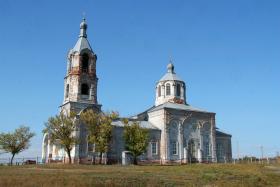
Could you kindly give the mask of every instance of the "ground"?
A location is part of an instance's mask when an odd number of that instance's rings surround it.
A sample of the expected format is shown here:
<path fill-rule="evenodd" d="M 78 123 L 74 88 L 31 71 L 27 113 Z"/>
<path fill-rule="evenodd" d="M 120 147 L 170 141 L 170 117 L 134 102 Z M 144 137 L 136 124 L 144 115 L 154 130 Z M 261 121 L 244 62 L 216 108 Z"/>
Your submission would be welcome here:
<path fill-rule="evenodd" d="M 65 165 L 58 164 L 54 165 L 48 165 L 10 166 L 0 166 L 0 186 L 18 186 L 22 187 L 29 186 L 50 186 L 54 187 L 59 186 L 77 186 L 81 187 L 86 186 L 208 186 L 228 186 L 280 186 L 280 165 L 242 164 L 198 164 L 175 166 L 121 166 L 115 165 L 111 166 L 89 165 Z"/>

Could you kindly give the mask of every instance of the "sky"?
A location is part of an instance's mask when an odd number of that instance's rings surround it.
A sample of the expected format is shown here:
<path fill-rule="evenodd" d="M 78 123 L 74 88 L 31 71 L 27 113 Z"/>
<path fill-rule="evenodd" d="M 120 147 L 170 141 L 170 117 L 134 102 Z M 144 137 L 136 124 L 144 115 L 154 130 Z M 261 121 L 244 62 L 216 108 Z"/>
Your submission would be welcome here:
<path fill-rule="evenodd" d="M 219 129 L 232 135 L 232 144 L 233 156 L 251 155 L 260 156 L 260 146 L 264 146 L 264 156 L 275 156 L 280 149 L 280 125 L 279 121 L 280 101 L 280 1 L 276 0 L 180 0 L 144 0 L 140 1 L 122 0 L 118 1 L 100 0 L 59 1 L 25 0 L 0 1 L 0 63 L 1 67 L 0 80 L 0 132 L 9 132 L 22 125 L 28 125 L 37 135 L 32 139 L 30 149 L 17 156 L 41 156 L 42 130 L 49 117 L 57 114 L 63 99 L 63 80 L 66 73 L 66 59 L 68 51 L 75 46 L 79 33 L 79 26 L 84 13 L 88 24 L 88 38 L 94 51 L 98 57 L 97 65 L 98 85 L 98 101 L 105 111 L 116 110 L 123 116 L 130 116 L 141 112 L 154 105 L 156 83 L 166 72 L 166 67 L 171 58 L 175 66 L 175 71 L 187 84 L 187 101 L 190 105 L 216 113 L 216 124 Z"/>

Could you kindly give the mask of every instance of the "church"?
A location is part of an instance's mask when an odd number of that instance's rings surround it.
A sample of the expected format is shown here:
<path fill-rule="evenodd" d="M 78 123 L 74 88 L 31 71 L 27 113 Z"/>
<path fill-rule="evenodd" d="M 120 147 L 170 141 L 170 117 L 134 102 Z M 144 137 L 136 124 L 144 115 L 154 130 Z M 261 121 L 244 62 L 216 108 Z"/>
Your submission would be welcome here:
<path fill-rule="evenodd" d="M 232 158 L 231 135 L 218 130 L 215 120 L 215 113 L 200 109 L 192 106 L 187 102 L 186 93 L 186 84 L 175 72 L 174 64 L 168 63 L 166 72 L 163 76 L 156 84 L 154 105 L 143 112 L 129 118 L 130 123 L 137 121 L 142 128 L 148 129 L 149 133 L 149 143 L 146 152 L 139 157 L 139 161 L 148 162 L 168 163 L 215 162 L 230 162 Z M 94 52 L 87 38 L 87 24 L 84 18 L 80 25 L 80 33 L 77 41 L 75 45 L 69 52 L 67 58 L 67 68 L 66 75 L 64 79 L 64 98 L 59 110 L 68 113 L 75 110 L 78 120 L 81 112 L 87 109 L 92 109 L 96 111 L 102 111 L 97 99 L 98 78 L 96 74 L 96 68 L 97 56 Z M 112 121 L 113 131 L 113 137 L 110 144 L 110 149 L 105 155 L 106 159 L 112 163 L 121 163 L 125 150 L 123 137 L 124 123 L 120 120 Z M 92 157 L 94 146 L 89 144 L 87 140 L 87 131 L 84 124 L 79 123 L 75 132 L 75 136 L 80 140 L 71 151 L 71 155 L 73 162 L 78 163 L 86 162 Z M 62 161 L 67 157 L 65 152 L 61 145 L 55 143 L 51 143 L 48 132 L 43 136 L 42 151 L 42 158 L 43 162 Z"/>

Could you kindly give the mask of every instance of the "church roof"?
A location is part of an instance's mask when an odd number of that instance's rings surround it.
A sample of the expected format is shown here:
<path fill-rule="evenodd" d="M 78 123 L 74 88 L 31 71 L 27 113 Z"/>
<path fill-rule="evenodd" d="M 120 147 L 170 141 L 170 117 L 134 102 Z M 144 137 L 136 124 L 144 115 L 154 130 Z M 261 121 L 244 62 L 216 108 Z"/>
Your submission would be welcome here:
<path fill-rule="evenodd" d="M 168 102 L 165 103 L 160 105 L 159 105 L 150 109 L 148 112 L 156 111 L 162 109 L 166 108 L 179 110 L 192 111 L 207 113 L 213 113 L 211 112 L 210 112 L 197 108 L 191 106 L 187 104 L 180 104 Z"/>
<path fill-rule="evenodd" d="M 74 52 L 80 52 L 84 49 L 88 49 L 92 51 L 92 49 L 87 39 L 88 38 L 83 37 L 79 37 L 79 38 L 74 47 L 72 50 Z"/>
<path fill-rule="evenodd" d="M 232 135 L 226 133 L 221 131 L 216 130 L 216 136 L 219 137 L 231 137 Z"/>
<path fill-rule="evenodd" d="M 168 64 L 167 68 L 168 70 L 166 74 L 160 79 L 160 82 L 163 81 L 173 80 L 178 81 L 182 81 L 183 83 L 183 81 L 174 71 L 174 66 L 171 62 L 170 64 Z"/>
<path fill-rule="evenodd" d="M 151 129 L 160 130 L 149 122 L 147 121 L 135 121 L 137 122 L 138 122 L 141 128 Z M 114 121 L 111 123 L 113 126 L 120 127 L 124 127 L 125 123 L 124 125 L 124 122 L 120 121 Z M 136 122 L 134 121 L 129 121 L 128 125 L 129 124 L 130 125 L 134 122 Z"/>
<path fill-rule="evenodd" d="M 178 81 L 182 81 L 183 83 L 183 80 L 179 77 L 178 76 L 176 73 L 171 73 L 167 72 L 160 80 L 161 81 L 174 80 Z"/>

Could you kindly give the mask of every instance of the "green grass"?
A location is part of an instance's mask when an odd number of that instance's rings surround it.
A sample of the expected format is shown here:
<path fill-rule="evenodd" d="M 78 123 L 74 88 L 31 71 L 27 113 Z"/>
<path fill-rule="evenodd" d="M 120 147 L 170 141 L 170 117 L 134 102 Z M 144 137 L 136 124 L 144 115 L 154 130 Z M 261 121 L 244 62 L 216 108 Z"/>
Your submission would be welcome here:
<path fill-rule="evenodd" d="M 197 164 L 177 166 L 117 166 L 119 165 L 108 166 L 92 165 L 94 166 L 82 165 L 65 165 L 58 164 L 54 165 L 50 165 L 9 166 L 0 166 L 0 186 L 18 186 L 22 187 L 29 186 L 80 186 L 78 187 L 87 186 L 208 186 L 206 187 L 215 186 L 253 186 L 280 186 L 280 165 L 267 166 L 251 164 L 236 165 L 230 164 Z"/>

